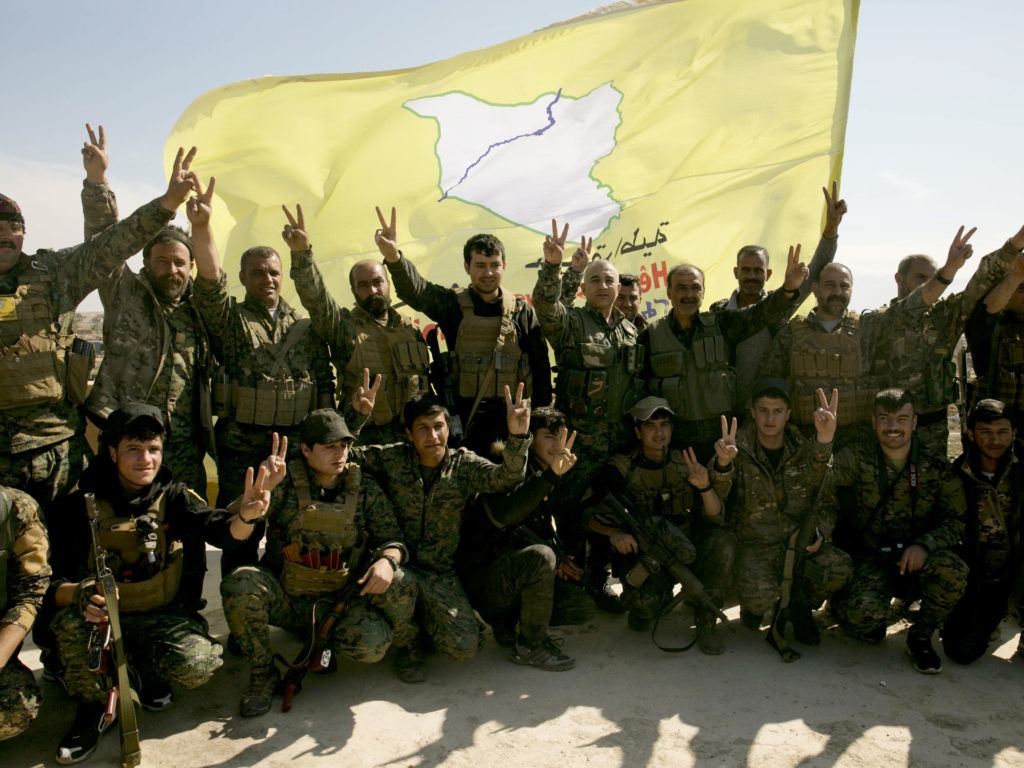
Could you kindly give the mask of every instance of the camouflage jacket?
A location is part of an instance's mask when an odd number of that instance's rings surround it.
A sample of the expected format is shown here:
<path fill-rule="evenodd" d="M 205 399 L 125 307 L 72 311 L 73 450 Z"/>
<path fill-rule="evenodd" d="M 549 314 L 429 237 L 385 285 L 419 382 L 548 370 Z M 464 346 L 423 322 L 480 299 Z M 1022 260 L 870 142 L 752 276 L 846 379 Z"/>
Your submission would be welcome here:
<path fill-rule="evenodd" d="M 0 487 L 0 494 L 7 494 L 9 504 L 6 514 L 0 514 L 0 565 L 3 587 L 0 591 L 3 601 L 3 612 L 0 618 L 0 628 L 15 624 L 27 632 L 32 628 L 49 584 L 51 570 L 48 561 L 49 543 L 37 503 L 27 494 L 12 488 Z"/>
<path fill-rule="evenodd" d="M 966 509 L 955 501 L 963 496 L 957 491 L 960 481 L 946 462 L 918 450 L 915 436 L 911 457 L 918 453 L 916 464 L 911 458 L 898 470 L 887 461 L 876 439 L 872 438 L 840 449 L 833 455 L 833 483 L 839 511 L 835 534 L 836 543 L 855 557 L 880 553 L 882 549 L 919 544 L 930 550 L 954 548 L 964 535 Z"/>
<path fill-rule="evenodd" d="M 755 423 L 751 422 L 743 427 L 737 436 L 738 455 L 735 461 L 736 469 L 732 495 L 727 504 L 731 526 L 741 544 L 774 545 L 785 541 L 802 523 L 807 514 L 813 515 L 818 529 L 826 538 L 830 536 L 834 525 L 834 511 L 820 495 L 830 481 L 832 444 L 823 444 L 804 438 L 795 426 L 786 424 L 781 460 L 778 467 L 774 467 L 763 447 L 758 442 Z"/>
<path fill-rule="evenodd" d="M 351 454 L 363 471 L 376 479 L 394 508 L 404 542 L 410 551 L 410 566 L 447 575 L 454 571 L 454 556 L 458 546 L 463 512 L 467 502 L 478 493 L 497 493 L 511 489 L 524 479 L 528 451 L 532 438 L 510 436 L 506 443 L 502 465 L 495 464 L 463 448 L 448 451 L 441 465 L 431 471 L 424 471 L 412 444 L 354 447 Z"/>
<path fill-rule="evenodd" d="M 139 250 L 172 219 L 174 214 L 162 208 L 158 201 L 154 200 L 140 208 L 125 219 L 82 244 L 58 251 L 41 250 L 33 256 L 23 254 L 18 264 L 0 278 L 0 296 L 14 294 L 33 271 L 60 275 L 48 283 L 51 330 L 55 342 L 69 348 L 73 341 L 75 308 L 91 292 L 104 284 L 112 272 L 123 267 L 123 262 Z M 81 427 L 78 409 L 66 402 L 0 411 L 0 451 L 15 453 L 37 449 L 69 439 Z M 81 196 L 87 219 L 109 218 L 110 203 L 97 185 L 86 184 Z M 17 340 L 2 338 L 0 343 L 11 346 Z"/>

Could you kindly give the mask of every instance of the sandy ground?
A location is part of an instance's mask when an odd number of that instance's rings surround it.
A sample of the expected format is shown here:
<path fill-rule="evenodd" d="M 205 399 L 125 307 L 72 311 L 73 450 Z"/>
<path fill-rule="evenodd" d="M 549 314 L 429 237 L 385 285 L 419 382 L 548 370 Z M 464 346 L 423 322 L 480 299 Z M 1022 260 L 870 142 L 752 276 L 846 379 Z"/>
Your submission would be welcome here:
<path fill-rule="evenodd" d="M 696 649 L 677 655 L 656 650 L 649 637 L 628 631 L 624 618 L 601 614 L 592 624 L 564 631 L 565 649 L 578 660 L 574 671 L 550 673 L 512 665 L 491 638 L 476 659 L 459 664 L 432 656 L 426 684 L 409 686 L 397 681 L 388 663 L 366 666 L 343 661 L 335 674 L 309 676 L 290 713 L 280 713 L 278 702 L 268 716 L 245 720 L 237 715 L 238 698 L 248 676 L 244 663 L 230 655 L 208 686 L 195 691 L 177 691 L 175 706 L 165 713 L 141 713 L 143 767 L 189 768 L 220 766 L 442 766 L 459 767 L 668 766 L 1024 766 L 1024 662 L 1010 661 L 1020 628 L 1006 621 L 998 648 L 969 668 L 946 662 L 941 676 L 923 676 L 912 669 L 905 655 L 905 623 L 894 624 L 884 645 L 867 647 L 826 628 L 822 646 L 802 649 L 803 659 L 784 665 L 759 635 L 741 627 L 734 608 L 726 654 L 707 658 Z M 73 717 L 73 706 L 58 685 L 44 683 L 45 702 L 39 719 L 20 738 L 0 744 L 0 764 L 6 768 L 52 765 L 55 745 Z M 687 612 L 662 621 L 658 638 L 672 646 L 691 635 Z M 227 633 L 213 577 L 208 587 L 210 632 L 223 639 Z M 119 765 L 118 737 L 107 735 L 89 765 Z M 292 637 L 278 632 L 274 639 L 290 657 L 299 647 Z M 27 647 L 21 656 L 41 676 L 37 650 Z M 220 572 L 216 552 L 211 552 L 211 573 Z"/>

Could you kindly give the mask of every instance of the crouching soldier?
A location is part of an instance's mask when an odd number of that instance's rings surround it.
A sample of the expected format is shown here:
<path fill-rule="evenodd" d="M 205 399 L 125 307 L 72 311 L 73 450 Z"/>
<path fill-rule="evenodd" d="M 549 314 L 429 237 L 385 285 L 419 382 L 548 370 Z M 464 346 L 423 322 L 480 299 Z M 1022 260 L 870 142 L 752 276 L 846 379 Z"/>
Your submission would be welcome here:
<path fill-rule="evenodd" d="M 304 635 L 317 634 L 332 605 L 341 609 L 323 648 L 361 663 L 380 661 L 392 643 L 394 625 L 411 623 L 416 600 L 399 566 L 409 558 L 393 509 L 376 482 L 348 459 L 354 438 L 341 414 L 329 408 L 309 413 L 299 425 L 301 458 L 286 463 L 287 441 L 274 439 L 274 450 L 266 462 L 269 488 L 274 489 L 268 518 L 265 553 L 258 567 L 240 567 L 227 576 L 221 584 L 224 612 L 229 626 L 251 668 L 249 685 L 241 698 L 240 709 L 242 716 L 260 716 L 269 711 L 280 676 L 274 661 L 269 626 L 279 626 Z"/>
<path fill-rule="evenodd" d="M 568 434 L 566 417 L 553 408 L 545 407 L 532 411 L 529 430 L 533 436 L 526 480 L 510 492 L 482 496 L 470 507 L 464 519 L 456 561 L 457 571 L 473 606 L 491 626 L 498 644 L 513 649 L 510 661 L 551 671 L 571 670 L 575 663 L 548 634 L 549 625 L 580 625 L 594 617 L 597 608 L 580 581 L 582 570 L 562 548 L 552 521 L 555 507 L 561 502 L 557 491 L 561 479 L 577 462 L 572 447 L 577 433 Z"/>
<path fill-rule="evenodd" d="M 652 521 L 663 533 L 665 542 L 672 542 L 682 564 L 695 563 L 694 570 L 720 606 L 731 577 L 735 548 L 735 537 L 721 525 L 725 521 L 722 499 L 729 494 L 735 451 L 736 419 L 730 427 L 722 416 L 722 437 L 714 445 L 715 455 L 708 468 L 699 464 L 692 449 L 671 452 L 674 413 L 664 398 L 644 397 L 630 411 L 641 446 L 631 453 L 614 455 L 601 476 L 595 496 L 599 501 L 611 495 L 627 506 L 635 518 Z M 646 567 L 637 536 L 600 501 L 589 513 L 588 526 L 592 531 L 610 538 L 613 572 L 623 582 L 623 602 L 627 609 L 629 629 L 646 631 L 671 598 L 676 581 L 665 567 L 655 572 Z M 717 614 L 707 606 L 695 607 L 698 646 L 705 654 L 716 655 L 725 651 L 716 629 Z"/>
<path fill-rule="evenodd" d="M 143 708 L 162 711 L 172 703 L 171 681 L 189 689 L 204 685 L 222 663 L 220 645 L 207 635 L 201 618 L 186 605 L 186 582 L 190 576 L 202 576 L 202 563 L 190 563 L 184 552 L 202 550 L 204 542 L 224 549 L 238 547 L 251 533 L 255 522 L 264 516 L 270 497 L 262 488 L 264 472 L 254 479 L 251 468 L 247 474 L 244 494 L 234 512 L 210 508 L 194 491 L 175 481 L 161 459 L 166 429 L 160 409 L 146 404 L 129 404 L 111 413 L 103 430 L 100 454 L 83 474 L 77 491 L 56 507 L 62 524 L 50 530 L 54 576 L 45 600 L 58 611 L 52 621 L 67 691 L 78 704 L 76 719 L 59 744 L 56 760 L 59 764 L 78 763 L 90 756 L 111 722 L 102 718 L 109 693 L 90 650 L 95 628 L 107 623 L 106 599 L 97 592 L 95 554 L 91 544 L 93 531 L 106 554 L 105 565 L 116 579 L 120 620 L 128 663 L 134 674 Z M 85 494 L 93 494 L 99 512 L 91 532 Z"/>

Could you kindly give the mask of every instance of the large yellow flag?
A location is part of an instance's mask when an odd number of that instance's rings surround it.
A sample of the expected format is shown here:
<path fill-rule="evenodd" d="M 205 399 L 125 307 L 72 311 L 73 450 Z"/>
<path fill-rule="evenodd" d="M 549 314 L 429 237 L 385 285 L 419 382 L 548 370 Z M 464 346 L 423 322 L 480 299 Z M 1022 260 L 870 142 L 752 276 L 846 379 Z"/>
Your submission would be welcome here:
<path fill-rule="evenodd" d="M 172 131 L 165 152 L 168 168 L 177 146 L 199 146 L 199 174 L 216 176 L 215 233 L 230 276 L 243 249 L 265 243 L 283 250 L 281 203 L 302 205 L 317 260 L 339 304 L 349 304 L 348 269 L 358 259 L 376 256 L 374 206 L 397 206 L 401 248 L 429 280 L 446 285 L 466 283 L 461 254 L 464 241 L 477 232 L 492 232 L 504 242 L 507 258 L 506 286 L 526 295 L 531 291 L 551 218 L 570 223 L 570 240 L 592 235 L 599 255 L 640 276 L 648 317 L 666 310 L 665 275 L 672 264 L 687 260 L 707 270 L 706 303 L 732 291 L 736 250 L 749 242 L 765 245 L 779 264 L 789 243 L 803 242 L 808 259 L 821 231 L 822 186 L 839 176 L 845 132 L 859 0 L 679 0 L 619 4 L 485 50 L 411 69 L 378 73 L 271 77 L 234 84 L 203 95 L 190 106 Z"/>

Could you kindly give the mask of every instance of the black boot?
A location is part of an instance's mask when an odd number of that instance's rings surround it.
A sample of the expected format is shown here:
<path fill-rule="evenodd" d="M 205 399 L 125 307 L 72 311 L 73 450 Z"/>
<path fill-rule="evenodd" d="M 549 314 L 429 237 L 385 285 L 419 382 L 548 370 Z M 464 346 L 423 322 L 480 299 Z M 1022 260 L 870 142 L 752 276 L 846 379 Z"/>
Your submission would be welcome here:
<path fill-rule="evenodd" d="M 110 729 L 116 719 L 109 723 L 105 722 L 103 718 L 105 707 L 103 702 L 79 702 L 74 721 L 59 743 L 55 758 L 57 764 L 68 765 L 79 763 L 88 759 L 96 750 L 100 737 Z"/>

